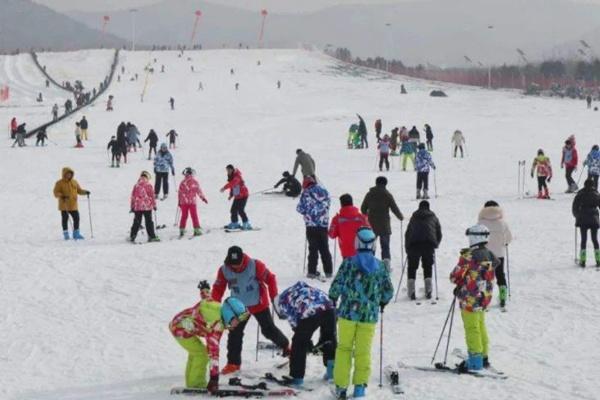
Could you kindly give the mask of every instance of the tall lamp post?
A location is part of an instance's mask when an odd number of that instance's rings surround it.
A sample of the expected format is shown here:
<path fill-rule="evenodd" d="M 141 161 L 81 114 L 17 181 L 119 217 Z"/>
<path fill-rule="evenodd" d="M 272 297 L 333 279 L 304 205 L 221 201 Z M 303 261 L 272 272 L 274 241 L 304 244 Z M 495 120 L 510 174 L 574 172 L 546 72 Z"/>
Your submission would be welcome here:
<path fill-rule="evenodd" d="M 488 60 L 488 89 L 491 89 L 492 87 L 492 65 L 490 60 Z M 487 28 L 489 32 L 490 31 L 494 29 L 494 27 L 493 25 L 489 25 Z"/>
<path fill-rule="evenodd" d="M 132 27 L 131 44 L 131 50 L 135 52 L 136 36 L 136 14 L 138 10 L 136 9 L 130 9 Z"/>
<path fill-rule="evenodd" d="M 390 53 L 389 55 L 389 50 L 391 46 L 391 28 L 392 24 L 390 23 L 386 23 L 385 25 L 387 28 L 386 32 L 387 36 L 387 49 L 388 50 L 383 53 L 387 54 L 386 59 L 386 70 L 389 74 L 390 71 L 389 64 Z"/>

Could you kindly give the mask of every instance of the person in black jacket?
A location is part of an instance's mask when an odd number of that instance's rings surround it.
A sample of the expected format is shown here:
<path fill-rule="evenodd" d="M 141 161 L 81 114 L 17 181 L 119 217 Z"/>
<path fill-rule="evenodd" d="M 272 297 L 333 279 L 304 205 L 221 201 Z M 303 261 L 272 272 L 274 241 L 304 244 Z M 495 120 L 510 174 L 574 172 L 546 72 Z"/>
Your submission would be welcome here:
<path fill-rule="evenodd" d="M 591 232 L 591 239 L 593 243 L 596 266 L 600 268 L 600 251 L 598 239 L 598 230 L 600 227 L 600 221 L 598 208 L 600 207 L 600 195 L 594 186 L 594 181 L 591 179 L 587 179 L 584 184 L 584 188 L 579 191 L 575 197 L 572 206 L 572 213 L 576 220 L 576 226 L 580 228 L 581 240 L 579 263 L 580 267 L 585 267 L 586 259 L 587 231 Z"/>
<path fill-rule="evenodd" d="M 152 151 L 154 151 L 154 155 L 156 156 L 157 150 L 157 145 L 159 140 L 157 135 L 155 131 L 151 129 L 148 134 L 144 142 L 149 142 L 149 151 L 148 160 L 151 160 Z"/>
<path fill-rule="evenodd" d="M 81 139 L 87 141 L 88 139 L 88 129 L 89 125 L 87 120 L 85 116 L 84 115 L 80 121 L 81 137 Z"/>
<path fill-rule="evenodd" d="M 107 150 L 110 150 L 112 155 L 111 160 L 111 167 L 114 168 L 115 166 L 115 160 L 116 162 L 116 167 L 119 168 L 120 166 L 120 160 L 122 151 L 119 145 L 117 138 L 114 136 L 112 136 L 111 139 L 107 145 Z"/>
<path fill-rule="evenodd" d="M 283 191 L 286 196 L 295 198 L 299 196 L 301 192 L 302 188 L 301 184 L 296 178 L 287 171 L 282 174 L 283 178 L 274 185 L 275 190 L 278 187 L 283 184 Z"/>
<path fill-rule="evenodd" d="M 128 150 L 127 139 L 127 126 L 125 122 L 121 122 L 117 129 L 117 133 L 116 137 L 117 143 L 123 157 L 124 163 L 127 163 L 127 154 Z"/>
<path fill-rule="evenodd" d="M 357 114 L 357 115 L 359 119 L 359 124 L 358 133 L 361 140 L 361 143 L 360 148 L 368 148 L 368 143 L 367 136 L 368 134 L 366 124 L 364 120 L 361 116 Z"/>
<path fill-rule="evenodd" d="M 439 245 L 442 239 L 441 225 L 437 217 L 430 209 L 429 202 L 424 200 L 420 202 L 418 210 L 413 213 L 407 228 L 405 235 L 405 246 L 407 254 L 408 272 L 407 289 L 408 295 L 411 300 L 416 300 L 415 287 L 416 274 L 420 260 L 424 273 L 426 298 L 431 300 L 432 294 L 432 267 L 435 261 L 435 250 Z"/>
<path fill-rule="evenodd" d="M 48 139 L 46 131 L 46 128 L 42 128 L 37 132 L 36 137 L 36 144 L 34 145 L 38 146 L 41 144 L 42 147 L 45 146 L 45 140 Z"/>
<path fill-rule="evenodd" d="M 433 144 L 432 144 L 434 136 L 432 130 L 431 126 L 429 124 L 425 124 L 426 143 L 428 152 L 432 152 L 433 150 Z"/>

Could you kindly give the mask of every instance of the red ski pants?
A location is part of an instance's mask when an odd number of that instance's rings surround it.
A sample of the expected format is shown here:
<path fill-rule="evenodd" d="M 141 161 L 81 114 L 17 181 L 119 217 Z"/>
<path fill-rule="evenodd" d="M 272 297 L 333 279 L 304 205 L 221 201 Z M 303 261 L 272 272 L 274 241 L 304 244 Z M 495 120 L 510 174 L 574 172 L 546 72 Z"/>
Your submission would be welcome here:
<path fill-rule="evenodd" d="M 184 204 L 180 206 L 181 210 L 180 229 L 184 229 L 186 226 L 188 215 L 191 215 L 192 222 L 193 224 L 193 228 L 199 228 L 200 226 L 199 220 L 197 212 L 197 208 L 195 204 Z"/>

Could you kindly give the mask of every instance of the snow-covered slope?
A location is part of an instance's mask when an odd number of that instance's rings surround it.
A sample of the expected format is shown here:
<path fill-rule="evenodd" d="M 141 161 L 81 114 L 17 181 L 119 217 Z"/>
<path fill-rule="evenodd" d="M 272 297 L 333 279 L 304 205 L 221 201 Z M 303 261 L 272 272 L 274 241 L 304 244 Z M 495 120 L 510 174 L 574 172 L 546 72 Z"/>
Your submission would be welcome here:
<path fill-rule="evenodd" d="M 160 244 L 133 246 L 124 242 L 133 217 L 129 213 L 129 193 L 141 170 L 152 170 L 152 164 L 138 151 L 124 168 L 110 169 L 105 145 L 121 121 L 134 121 L 144 135 L 153 127 L 162 137 L 172 127 L 180 133 L 180 145 L 174 152 L 177 174 L 187 166 L 194 167 L 210 204 L 199 206 L 203 227 L 216 228 L 228 222 L 229 202 L 218 190 L 225 181 L 225 165 L 232 163 L 241 169 L 252 193 L 271 187 L 283 171 L 292 168 L 296 147 L 311 152 L 317 163 L 317 174 L 334 197 L 332 215 L 339 195 L 349 191 L 359 204 L 376 177 L 374 149 L 348 151 L 345 146 L 347 128 L 359 111 L 371 127 L 376 118 L 382 118 L 386 132 L 394 126 L 433 125 L 438 196 L 431 204 L 441 221 L 445 237 L 437 254 L 440 296 L 439 304 L 415 306 L 401 293 L 399 302 L 385 309 L 384 362 L 428 365 L 452 298 L 452 287 L 446 278 L 466 240 L 464 230 L 475 221 L 484 201 L 495 198 L 503 207 L 516 239 L 510 250 L 512 293 L 508 314 L 492 308 L 487 316 L 493 363 L 511 376 L 506 382 L 401 369 L 401 380 L 410 399 L 596 399 L 600 389 L 596 374 L 599 316 L 598 272 L 573 267 L 573 221 L 559 165 L 560 147 L 566 135 L 576 133 L 582 154 L 591 147 L 599 127 L 598 114 L 586 110 L 580 102 L 522 97 L 515 93 L 446 86 L 448 99 L 429 98 L 433 83 L 387 78 L 372 71 L 352 71 L 322 55 L 300 51 L 240 51 L 185 53 L 122 53 L 127 75 L 139 74 L 138 81 L 123 80 L 108 91 L 115 96 L 115 112 L 106 114 L 101 103 L 85 112 L 90 122 L 90 140 L 84 149 L 75 149 L 70 121 L 49 131 L 49 137 L 59 145 L 44 148 L 0 149 L 3 215 L 0 260 L 0 332 L 0 397 L 19 399 L 167 399 L 170 386 L 182 384 L 186 354 L 171 337 L 166 325 L 175 313 L 197 302 L 197 280 L 213 279 L 229 245 L 238 244 L 277 273 L 281 289 L 302 278 L 304 227 L 293 200 L 263 195 L 251 196 L 247 210 L 253 224 L 263 228 L 257 233 L 227 234 L 217 229 L 197 240 L 175 240 L 176 193 L 159 205 L 158 220 L 167 225 Z M 87 200 L 80 198 L 84 243 L 63 242 L 52 188 L 64 165 L 72 166 L 82 187 L 90 190 L 95 239 L 90 240 Z M 517 161 L 527 160 L 527 169 L 539 146 L 547 150 L 557 173 L 550 186 L 557 201 L 517 200 Z M 400 172 L 395 158 L 389 186 L 407 218 L 416 208 L 413 172 Z M 254 363 L 255 322 L 246 329 L 243 370 L 253 376 L 270 370 L 275 361 L 269 351 Z M 319 388 L 299 398 L 326 398 L 330 392 L 318 379 L 323 374 L 319 359 L 310 358 L 306 382 Z M 469 156 L 462 160 L 450 158 L 450 135 L 459 127 L 466 135 Z M 378 341 L 373 347 L 373 370 L 369 398 L 392 399 L 390 391 L 377 389 Z M 400 222 L 393 221 L 394 282 L 400 278 Z M 450 347 L 464 347 L 462 323 L 457 315 Z M 69 57 L 64 65 L 48 58 L 49 71 L 73 71 Z M 89 53 L 84 65 L 102 65 L 105 57 Z M 14 110 L 0 108 L 0 120 L 8 121 Z M 158 71 L 146 78 L 142 68 L 149 63 Z M 400 96 L 400 83 L 405 83 L 410 94 Z M 173 95 L 177 110 L 170 111 L 168 101 Z M 71 79 L 79 77 L 78 70 L 67 73 Z M 221 362 L 225 363 L 225 343 L 223 339 Z M 529 190 L 534 191 L 534 182 L 528 179 Z M 201 80 L 205 91 L 196 90 Z M 288 325 L 278 322 L 290 334 Z"/>

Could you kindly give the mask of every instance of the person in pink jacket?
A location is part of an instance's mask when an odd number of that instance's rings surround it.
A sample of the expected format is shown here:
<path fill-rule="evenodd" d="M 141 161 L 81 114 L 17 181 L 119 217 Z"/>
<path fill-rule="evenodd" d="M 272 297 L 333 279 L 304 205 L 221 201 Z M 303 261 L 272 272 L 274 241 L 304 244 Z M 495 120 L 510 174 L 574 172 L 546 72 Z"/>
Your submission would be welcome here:
<path fill-rule="evenodd" d="M 181 210 L 180 229 L 180 237 L 184 237 L 188 215 L 191 215 L 194 231 L 194 236 L 198 236 L 202 235 L 202 231 L 200 225 L 197 210 L 196 201 L 196 197 L 199 197 L 204 203 L 209 204 L 201 189 L 198 182 L 194 176 L 196 171 L 190 167 L 186 167 L 183 172 L 184 178 L 179 186 L 178 195 L 179 206 Z"/>
<path fill-rule="evenodd" d="M 143 171 L 138 181 L 133 188 L 131 196 L 130 208 L 130 212 L 135 214 L 130 236 L 130 241 L 135 242 L 136 237 L 141 225 L 142 217 L 144 217 L 146 230 L 148 237 L 148 242 L 158 242 L 161 240 L 155 235 L 154 224 L 152 217 L 152 211 L 156 209 L 156 203 L 154 193 L 154 188 L 150 182 L 151 176 L 149 172 Z"/>

